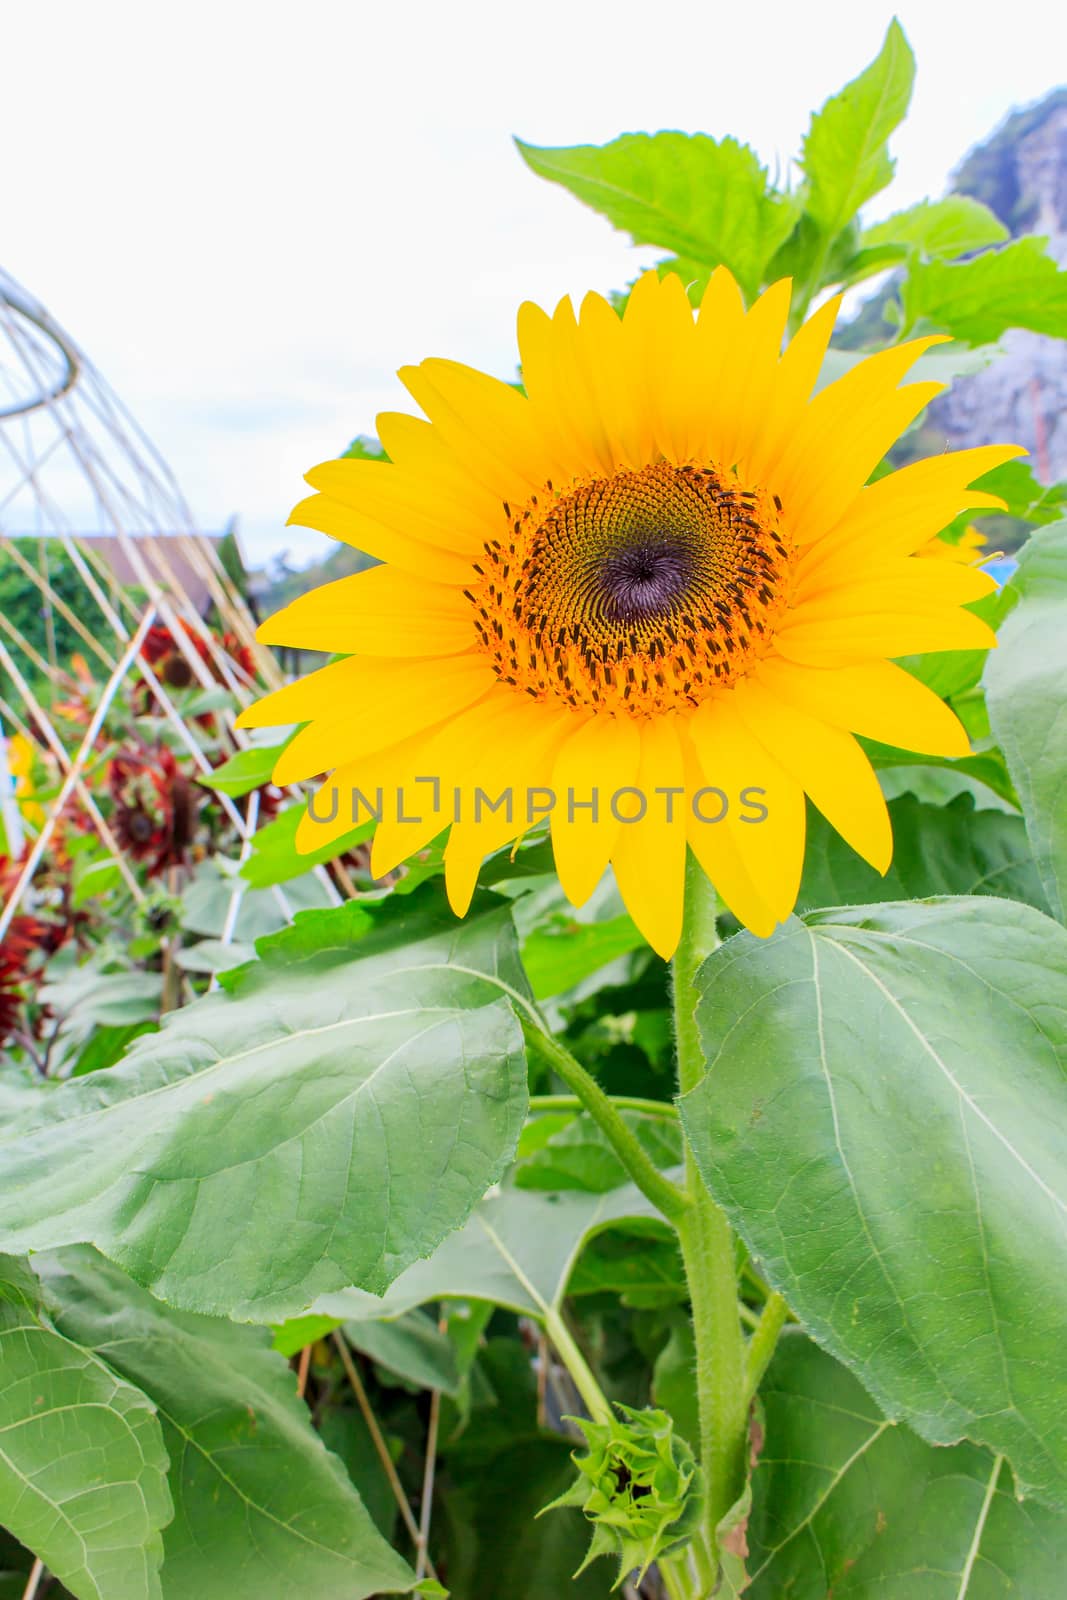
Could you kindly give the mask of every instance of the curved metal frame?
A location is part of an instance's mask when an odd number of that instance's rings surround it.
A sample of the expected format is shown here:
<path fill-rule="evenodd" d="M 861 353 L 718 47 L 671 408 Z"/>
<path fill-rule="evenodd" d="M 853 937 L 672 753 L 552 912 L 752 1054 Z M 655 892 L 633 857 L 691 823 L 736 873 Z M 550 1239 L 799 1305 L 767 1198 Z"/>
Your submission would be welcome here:
<path fill-rule="evenodd" d="M 0 409 L 0 420 L 24 415 L 52 404 L 70 391 L 77 382 L 81 372 L 80 357 L 61 330 L 46 313 L 36 311 L 30 306 L 7 293 L 0 293 L 0 302 L 31 323 L 51 341 L 59 351 L 65 363 L 65 370 L 58 382 L 50 391 Z"/>

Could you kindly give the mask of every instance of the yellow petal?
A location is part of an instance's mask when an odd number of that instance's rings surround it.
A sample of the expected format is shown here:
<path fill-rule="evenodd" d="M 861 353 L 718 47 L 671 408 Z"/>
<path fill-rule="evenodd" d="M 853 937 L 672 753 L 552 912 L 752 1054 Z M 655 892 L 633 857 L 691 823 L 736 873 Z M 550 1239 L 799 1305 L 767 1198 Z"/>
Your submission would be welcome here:
<path fill-rule="evenodd" d="M 723 431 L 719 459 L 725 465 L 738 464 L 740 471 L 745 472 L 747 460 L 763 431 L 777 379 L 783 338 L 791 298 L 792 280 L 783 279 L 773 285 L 760 296 L 746 315 L 743 335 L 746 355 L 734 385 L 728 427 Z"/>
<path fill-rule="evenodd" d="M 324 712 L 318 712 L 309 726 L 301 730 L 283 752 L 274 770 L 274 782 L 285 785 L 304 780 L 326 770 L 367 757 L 455 716 L 491 691 L 498 683 L 487 660 L 480 655 L 440 659 L 396 662 L 363 661 L 364 671 L 347 680 L 348 695 Z"/>
<path fill-rule="evenodd" d="M 699 794 L 705 784 L 691 739 L 685 730 L 682 741 L 685 756 L 688 789 L 687 834 L 689 844 L 698 862 L 725 905 L 747 929 L 762 937 L 770 936 L 776 925 L 775 917 L 757 891 L 743 860 L 732 830 L 724 817 L 719 822 L 701 821 L 693 810 L 692 797 Z M 716 815 L 719 808 L 713 801 L 710 811 L 702 800 L 700 804 L 705 818 Z"/>
<path fill-rule="evenodd" d="M 463 772 L 461 819 L 453 825 L 445 851 L 446 887 L 450 904 L 458 916 L 466 914 L 484 857 L 520 837 L 547 814 L 556 754 L 580 718 L 577 713 L 531 702 L 512 692 L 510 705 L 503 701 L 485 710 L 482 725 L 475 731 Z M 499 801 L 510 792 L 511 810 Z M 479 794 L 486 796 L 479 812 Z"/>
<path fill-rule="evenodd" d="M 325 666 L 262 698 L 242 711 L 237 719 L 236 727 L 244 729 L 284 725 L 303 722 L 350 704 L 370 688 L 376 675 L 390 669 L 393 664 L 367 658 L 350 658 Z"/>
<path fill-rule="evenodd" d="M 635 785 L 646 807 L 639 820 L 621 824 L 612 859 L 619 891 L 629 912 L 649 945 L 666 960 L 673 955 L 681 934 L 684 893 L 686 842 L 685 765 L 674 717 L 658 717 L 641 726 L 641 760 Z M 640 815 L 637 796 L 621 798 L 618 806 L 622 816 Z"/>
<path fill-rule="evenodd" d="M 506 384 L 461 363 L 432 358 L 415 367 L 402 368 L 399 375 L 450 450 L 467 466 L 488 493 L 501 500 L 521 501 L 560 471 L 528 399 Z"/>
<path fill-rule="evenodd" d="M 472 575 L 471 564 L 482 546 L 465 535 L 464 542 L 470 546 L 468 555 L 461 555 L 413 537 L 325 494 L 317 493 L 298 503 L 288 518 L 290 524 L 315 529 L 365 552 L 381 561 L 390 563 L 432 581 L 463 586 L 470 583 Z"/>
<path fill-rule="evenodd" d="M 611 474 L 614 463 L 612 445 L 582 360 L 576 319 L 569 300 L 563 300 L 552 317 L 528 301 L 519 308 L 518 331 L 523 383 L 540 425 L 550 442 L 554 454 L 569 465 L 574 476 Z"/>
<path fill-rule="evenodd" d="M 498 533 L 506 523 L 497 498 L 467 488 L 460 491 L 429 465 L 417 472 L 392 464 L 356 459 L 343 459 L 323 462 L 306 474 L 307 482 L 326 496 L 367 517 L 437 548 L 470 555 L 481 548 L 487 535 Z M 436 430 L 429 429 L 426 445 L 431 445 Z M 434 461 L 441 448 L 439 440 L 434 447 Z"/>
<path fill-rule="evenodd" d="M 967 733 L 953 712 L 934 692 L 892 661 L 879 660 L 840 668 L 812 668 L 770 657 L 760 664 L 756 675 L 775 696 L 820 720 L 887 744 L 934 755 L 957 757 L 969 754 L 970 747 Z"/>
<path fill-rule="evenodd" d="M 892 858 L 892 834 L 884 797 L 870 762 L 851 735 L 779 699 L 761 681 L 749 677 L 736 690 L 737 711 L 760 742 L 773 749 L 778 760 L 802 787 L 827 820 L 858 853 L 884 874 Z"/>
<path fill-rule="evenodd" d="M 788 344 L 779 361 L 764 417 L 742 453 L 742 468 L 755 482 L 766 478 L 770 464 L 779 460 L 810 396 L 825 357 L 842 298 L 837 294 L 808 318 Z"/>
<path fill-rule="evenodd" d="M 377 414 L 376 423 L 379 438 L 390 459 L 401 471 L 403 480 L 416 489 L 420 484 L 430 489 L 435 506 L 440 510 L 447 507 L 447 520 L 488 526 L 493 532 L 499 528 L 500 510 L 499 497 L 482 486 L 468 464 L 448 447 L 439 429 L 424 418 L 405 413 L 387 412 Z"/>
<path fill-rule="evenodd" d="M 551 782 L 557 801 L 552 817 L 552 840 L 557 872 L 567 898 L 576 906 L 584 904 L 603 876 L 621 827 L 611 811 L 611 797 L 621 788 L 634 786 L 641 754 L 641 742 L 636 723 L 628 717 L 595 716 L 568 738 L 558 753 Z M 586 807 L 595 803 L 595 813 Z"/>
<path fill-rule="evenodd" d="M 487 755 L 508 755 L 506 783 L 521 784 L 526 780 L 514 741 L 531 727 L 531 714 L 541 709 L 496 680 L 487 695 L 416 739 L 413 760 L 401 784 L 418 799 L 407 802 L 404 815 L 421 817 L 419 822 L 399 820 L 399 815 L 385 817 L 376 832 L 371 865 L 376 876 L 382 876 L 442 831 L 443 826 L 472 817 L 477 786 L 485 790 L 489 799 L 478 803 L 490 817 L 488 801 L 497 799 L 502 783 L 490 793 L 484 766 Z"/>
<path fill-rule="evenodd" d="M 823 568 L 818 577 L 798 586 L 798 593 L 788 614 L 790 623 L 808 623 L 826 617 L 883 610 L 904 612 L 912 609 L 923 612 L 971 603 L 997 590 L 996 580 L 979 568 L 962 563 L 934 562 L 919 558 L 906 558 L 874 568 L 850 572 L 843 561 L 830 574 Z"/>
<path fill-rule="evenodd" d="M 718 460 L 721 443 L 731 428 L 733 387 L 747 351 L 743 300 L 737 283 L 727 269 L 720 267 L 713 271 L 701 302 L 696 324 L 690 398 L 691 422 L 688 441 L 689 453 L 697 459 Z"/>
<path fill-rule="evenodd" d="M 996 636 L 992 629 L 973 613 L 959 608 L 939 613 L 901 612 L 873 612 L 784 626 L 775 635 L 776 652 L 795 662 L 812 666 L 835 666 L 878 658 L 896 658 L 910 654 L 966 649 L 988 649 L 996 646 Z"/>
<path fill-rule="evenodd" d="M 820 392 L 802 411 L 779 460 L 768 460 L 767 473 L 784 505 L 783 522 L 800 544 L 820 535 L 836 522 L 895 439 L 944 386 L 918 383 L 901 390 L 897 386 L 917 359 L 931 346 L 944 341 L 941 336 L 929 336 L 866 358 Z"/>
<path fill-rule="evenodd" d="M 990 445 L 921 460 L 894 472 L 863 488 L 839 521 L 805 549 L 798 571 L 803 580 L 840 558 L 877 561 L 911 555 L 963 510 L 978 508 L 1003 509 L 1004 502 L 997 497 L 968 487 L 974 480 L 1025 451 L 1012 445 Z"/>
<path fill-rule="evenodd" d="M 757 898 L 773 925 L 785 920 L 795 907 L 802 872 L 806 826 L 803 788 L 738 713 L 736 690 L 705 701 L 687 722 L 704 785 L 722 792 L 729 804 L 724 822 Z M 709 818 L 717 815 L 722 803 L 712 794 L 700 802 L 700 812 Z M 748 923 L 747 912 L 743 920 L 759 934 L 768 932 L 765 919 Z M 703 824 L 710 838 L 721 824 L 710 821 Z M 738 906 L 728 900 L 737 915 L 748 902 L 740 898 Z"/>
<path fill-rule="evenodd" d="M 581 302 L 579 328 L 596 409 L 602 421 L 614 467 L 635 471 L 651 459 L 652 435 L 645 398 L 630 380 L 629 353 L 625 347 L 622 321 L 615 309 L 598 294 L 590 293 Z"/>
<path fill-rule="evenodd" d="M 382 565 L 323 586 L 304 594 L 260 626 L 256 638 L 268 645 L 286 645 L 332 653 L 361 653 L 382 656 L 445 656 L 467 651 L 477 643 L 470 604 L 458 588 L 424 581 L 389 565 Z"/>
<path fill-rule="evenodd" d="M 661 279 L 653 269 L 642 275 L 629 296 L 623 319 L 624 346 L 628 359 L 627 388 L 643 401 L 639 425 L 645 450 L 641 465 L 653 459 L 651 446 L 653 439 L 663 457 L 676 463 L 686 459 L 690 419 L 683 400 L 684 376 L 691 368 L 695 345 L 695 322 L 692 308 L 679 276 L 670 272 Z"/>

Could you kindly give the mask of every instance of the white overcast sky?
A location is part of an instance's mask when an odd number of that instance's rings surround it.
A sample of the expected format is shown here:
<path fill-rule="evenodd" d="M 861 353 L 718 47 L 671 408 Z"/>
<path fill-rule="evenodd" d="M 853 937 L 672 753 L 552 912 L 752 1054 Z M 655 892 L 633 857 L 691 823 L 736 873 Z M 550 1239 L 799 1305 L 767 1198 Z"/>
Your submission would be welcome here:
<path fill-rule="evenodd" d="M 137 416 L 174 468 L 204 529 L 217 529 L 236 512 L 246 552 L 256 563 L 287 547 L 300 562 L 329 549 L 324 536 L 283 526 L 307 468 L 373 427 L 376 411 L 408 405 L 394 369 L 429 354 L 450 355 L 510 378 L 514 369 L 514 314 L 519 301 L 621 286 L 655 252 L 637 252 L 603 220 L 524 168 L 510 134 L 541 145 L 606 141 L 623 131 L 673 128 L 746 138 L 783 177 L 814 108 L 875 55 L 893 8 L 866 0 L 614 0 L 385 0 L 381 3 L 113 0 L 6 1 L 0 38 L 0 124 L 4 157 L 1 262 L 69 328 Z M 1067 20 L 1048 0 L 902 0 L 897 10 L 919 58 L 912 116 L 895 140 L 898 179 L 871 216 L 943 190 L 950 169 L 1009 111 L 1053 89 L 1067 57 Z"/>

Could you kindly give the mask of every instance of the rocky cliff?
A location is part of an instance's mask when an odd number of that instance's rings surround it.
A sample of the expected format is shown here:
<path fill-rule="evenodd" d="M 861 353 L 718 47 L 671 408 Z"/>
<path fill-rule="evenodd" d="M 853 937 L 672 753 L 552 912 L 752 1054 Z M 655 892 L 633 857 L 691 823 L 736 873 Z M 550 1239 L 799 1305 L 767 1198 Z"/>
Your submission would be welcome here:
<path fill-rule="evenodd" d="M 1003 358 L 984 371 L 956 382 L 951 391 L 931 408 L 927 425 L 943 433 L 951 448 L 1010 439 L 1028 447 L 1034 471 L 1045 483 L 1067 477 L 1067 342 L 1015 329 L 1002 338 Z M 1048 237 L 1050 252 L 1067 267 L 1067 89 L 1059 89 L 1036 105 L 1011 115 L 989 139 L 969 154 L 954 177 L 952 188 L 984 201 L 1016 235 L 1034 233 Z"/>

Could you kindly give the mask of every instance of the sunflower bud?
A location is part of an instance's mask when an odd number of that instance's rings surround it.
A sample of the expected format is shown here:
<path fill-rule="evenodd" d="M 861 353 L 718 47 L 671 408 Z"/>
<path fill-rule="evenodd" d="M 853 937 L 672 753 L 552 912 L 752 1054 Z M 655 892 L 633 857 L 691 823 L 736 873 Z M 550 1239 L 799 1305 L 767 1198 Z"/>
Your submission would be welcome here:
<path fill-rule="evenodd" d="M 700 1524 L 703 1496 L 703 1477 L 689 1444 L 675 1433 L 672 1418 L 662 1410 L 637 1410 L 618 1404 L 620 1416 L 605 1424 L 576 1418 L 588 1444 L 588 1455 L 572 1455 L 580 1475 L 572 1487 L 547 1507 L 579 1506 L 593 1526 L 591 1546 L 575 1578 L 599 1555 L 612 1554 L 620 1560 L 616 1589 L 635 1568 L 642 1578 L 654 1560 L 677 1553 L 692 1537 Z"/>

